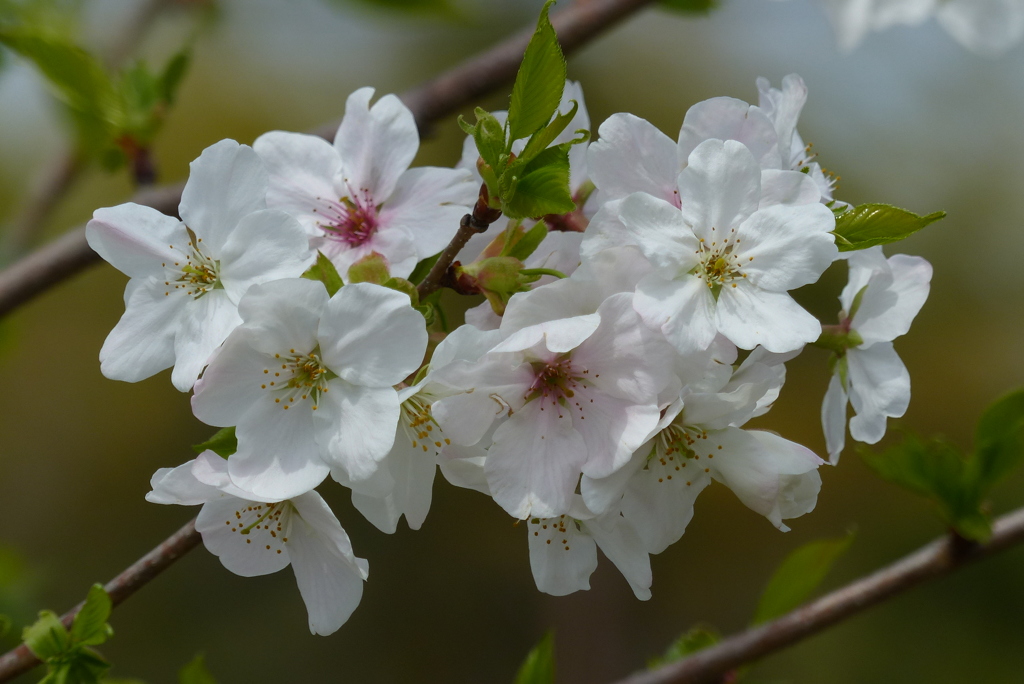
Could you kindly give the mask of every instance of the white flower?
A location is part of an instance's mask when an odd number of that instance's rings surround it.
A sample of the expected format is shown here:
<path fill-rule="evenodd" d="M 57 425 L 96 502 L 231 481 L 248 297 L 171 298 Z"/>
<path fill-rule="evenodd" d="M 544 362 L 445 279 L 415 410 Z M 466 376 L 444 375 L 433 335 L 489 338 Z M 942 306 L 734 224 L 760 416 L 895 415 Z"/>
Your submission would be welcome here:
<path fill-rule="evenodd" d="M 679 175 L 680 208 L 643 192 L 634 193 L 619 203 L 617 221 L 603 224 L 615 244 L 637 244 L 657 271 L 639 282 L 633 305 L 649 326 L 662 331 L 679 352 L 684 354 L 708 348 L 719 332 L 744 350 L 760 345 L 771 352 L 785 353 L 817 339 L 821 325 L 789 296 L 788 291 L 816 281 L 838 254 L 831 233 L 835 223 L 833 213 L 821 203 L 789 205 L 763 202 L 760 168 L 747 147 L 736 141 L 707 140 L 691 153 L 687 167 Z"/>
<path fill-rule="evenodd" d="M 391 449 L 400 412 L 400 402 L 394 386 L 418 368 L 426 347 L 425 323 L 405 294 L 367 283 L 347 284 L 331 299 L 321 282 L 303 279 L 285 279 L 252 288 L 238 308 L 243 322 L 224 343 L 197 384 L 192 404 L 196 417 L 212 426 L 236 426 L 239 450 L 229 458 L 228 471 L 234 484 L 258 497 L 285 499 L 310 490 L 321 482 L 331 468 L 342 478 L 355 481 L 369 479 L 380 461 Z"/>
<path fill-rule="evenodd" d="M 839 325 L 831 331 L 849 344 L 839 356 L 822 407 L 822 421 L 831 462 L 836 463 L 845 444 L 847 402 L 852 403 L 856 415 L 850 420 L 850 433 L 855 440 L 871 444 L 877 443 L 885 434 L 887 417 L 901 417 L 905 412 L 910 402 L 910 379 L 908 371 L 894 350 L 892 340 L 906 333 L 929 294 L 932 266 L 921 257 L 895 255 L 886 259 L 880 246 L 849 254 L 849 280 L 840 297 L 842 308 Z"/>
<path fill-rule="evenodd" d="M 597 477 L 606 476 L 623 465 L 657 423 L 659 415 L 657 396 L 671 379 L 671 349 L 642 324 L 630 304 L 631 294 L 625 293 L 606 298 L 596 313 L 551 321 L 513 331 L 501 330 L 506 338 L 476 362 L 458 361 L 437 372 L 437 382 L 465 391 L 435 402 L 433 412 L 448 436 L 457 444 L 476 445 L 499 416 L 509 416 L 495 428 L 484 471 L 495 500 L 515 518 L 550 517 L 567 513 L 581 472 Z"/>
<path fill-rule="evenodd" d="M 408 277 L 418 261 L 441 251 L 457 231 L 461 217 L 468 212 L 479 187 L 466 171 L 433 167 L 409 168 L 419 146 L 419 137 L 412 113 L 395 95 L 384 95 L 370 108 L 373 88 L 360 88 L 348 97 L 345 114 L 332 145 L 315 136 L 277 131 L 261 135 L 253 145 L 266 164 L 270 174 L 269 206 L 287 211 L 297 217 L 310 234 L 313 245 L 331 259 L 343 277 L 353 262 L 375 251 L 388 259 L 391 276 Z"/>
<path fill-rule="evenodd" d="M 179 208 L 181 221 L 150 208 L 131 203 L 97 210 L 86 228 L 87 241 L 100 256 L 131 278 L 125 291 L 126 312 L 107 338 L 100 353 L 101 369 L 106 378 L 137 382 L 173 365 L 172 382 L 181 392 L 190 390 L 211 354 L 241 321 L 236 305 L 251 285 L 301 275 L 310 261 L 308 242 L 300 225 L 284 212 L 266 209 L 267 173 L 253 149 L 225 139 L 205 150 L 192 164 Z"/>
<path fill-rule="evenodd" d="M 147 500 L 160 504 L 203 505 L 195 525 L 206 547 L 229 571 L 244 577 L 259 576 L 279 571 L 290 564 L 308 612 L 310 630 L 313 634 L 328 635 L 338 630 L 347 620 L 358 605 L 368 573 L 368 562 L 354 556 L 349 537 L 321 496 L 312 491 L 284 501 L 254 499 L 231 485 L 227 472 L 227 463 L 211 451 L 206 451 L 194 460 L 172 469 L 160 469 L 153 476 Z"/>

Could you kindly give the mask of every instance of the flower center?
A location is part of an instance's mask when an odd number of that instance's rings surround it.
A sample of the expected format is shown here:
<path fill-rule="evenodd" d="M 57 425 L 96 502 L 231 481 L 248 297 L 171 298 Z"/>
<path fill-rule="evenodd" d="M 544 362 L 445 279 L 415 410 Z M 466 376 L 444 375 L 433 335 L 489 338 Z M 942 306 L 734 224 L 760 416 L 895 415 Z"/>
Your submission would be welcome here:
<path fill-rule="evenodd" d="M 533 536 L 541 538 L 546 545 L 556 545 L 565 551 L 569 551 L 574 540 L 574 536 L 581 533 L 579 522 L 566 515 L 561 515 L 556 518 L 533 518 L 529 520 L 529 529 Z"/>
<path fill-rule="evenodd" d="M 323 363 L 320 357 L 319 347 L 308 353 L 298 353 L 292 348 L 288 354 L 275 354 L 275 358 L 281 366 L 264 369 L 264 378 L 260 388 L 270 391 L 276 403 L 285 410 L 309 400 L 312 410 L 317 410 L 320 395 L 329 391 L 328 382 L 336 376 Z"/>
<path fill-rule="evenodd" d="M 707 433 L 697 428 L 673 423 L 664 429 L 656 436 L 653 447 L 644 468 L 657 478 L 658 483 L 670 481 L 674 478 L 686 478 L 686 485 L 690 485 L 693 478 L 700 469 L 698 464 L 693 463 L 701 458 L 692 447 L 699 441 L 708 439 Z M 691 464 L 691 470 L 687 471 L 687 464 Z"/>
<path fill-rule="evenodd" d="M 561 408 L 569 409 L 574 407 L 579 410 L 581 419 L 583 419 L 583 403 L 593 403 L 593 399 L 587 399 L 577 394 L 588 389 L 589 370 L 579 368 L 573 364 L 570 355 L 563 355 L 554 361 L 532 361 L 531 365 L 535 373 L 535 378 L 524 396 L 526 403 L 538 399 L 541 403 L 540 411 L 553 406 L 561 418 Z"/>
<path fill-rule="evenodd" d="M 379 227 L 378 214 L 379 210 L 369 192 L 363 189 L 361 198 L 342 197 L 337 202 L 329 201 L 325 202 L 315 211 L 324 217 L 317 224 L 327 237 L 352 247 L 358 247 L 367 242 L 377 231 Z"/>
<path fill-rule="evenodd" d="M 262 504 L 238 500 L 238 507 L 225 523 L 232 533 L 236 533 L 245 538 L 245 543 L 253 549 L 253 553 L 272 553 L 281 554 L 288 540 L 286 528 L 292 505 L 287 501 L 278 503 Z"/>
<path fill-rule="evenodd" d="M 435 457 L 439 455 L 443 448 L 451 444 L 450 439 L 444 437 L 440 427 L 432 416 L 430 403 L 423 401 L 420 395 L 414 395 L 401 404 L 401 423 L 409 440 L 414 449 L 421 448 L 423 452 L 428 453 L 432 451 Z"/>
<path fill-rule="evenodd" d="M 700 279 L 717 295 L 722 286 L 729 284 L 736 288 L 734 280 L 748 277 L 741 271 L 741 263 L 738 257 L 733 252 L 735 246 L 739 244 L 740 240 L 735 238 L 735 228 L 732 228 L 726 237 L 712 240 L 710 244 L 703 238 L 699 239 L 697 254 L 700 263 L 692 272 Z M 713 226 L 712 231 L 717 231 Z"/>
<path fill-rule="evenodd" d="M 185 227 L 191 240 L 184 251 L 185 259 L 184 263 L 175 261 L 171 267 L 166 263 L 161 265 L 170 272 L 164 285 L 175 290 L 182 290 L 187 295 L 197 299 L 208 293 L 210 290 L 223 287 L 219 280 L 219 273 L 220 263 L 204 253 L 201 243 L 203 239 L 197 238 L 192 229 Z M 164 295 L 169 296 L 171 290 L 167 290 Z M 170 249 L 175 249 L 174 245 L 169 245 Z"/>

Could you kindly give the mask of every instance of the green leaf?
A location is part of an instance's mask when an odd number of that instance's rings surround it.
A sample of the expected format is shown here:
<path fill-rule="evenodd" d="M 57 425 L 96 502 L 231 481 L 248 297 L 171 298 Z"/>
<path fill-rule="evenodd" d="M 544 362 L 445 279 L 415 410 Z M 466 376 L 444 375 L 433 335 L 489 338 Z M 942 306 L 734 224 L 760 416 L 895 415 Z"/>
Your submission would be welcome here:
<path fill-rule="evenodd" d="M 719 4 L 719 0 L 660 0 L 660 5 L 664 8 L 673 11 L 689 14 L 701 14 L 705 15 L 709 14 L 712 10 L 717 8 Z"/>
<path fill-rule="evenodd" d="M 789 612 L 804 603 L 823 580 L 836 560 L 847 551 L 853 539 L 852 533 L 840 538 L 821 540 L 809 543 L 790 553 L 777 569 L 763 592 L 751 624 L 759 624 L 772 620 Z"/>
<path fill-rule="evenodd" d="M 74 618 L 71 631 L 71 638 L 74 643 L 81 645 L 98 645 L 103 643 L 113 634 L 107 624 L 112 608 L 112 601 L 102 585 L 94 584 L 89 591 L 83 607 Z"/>
<path fill-rule="evenodd" d="M 192 448 L 198 455 L 207 450 L 212 450 L 218 455 L 225 459 L 236 452 L 238 444 L 234 426 L 223 428 L 214 434 L 211 438 L 204 442 L 199 444 L 193 445 Z"/>
<path fill-rule="evenodd" d="M 883 204 L 866 204 L 850 208 L 836 216 L 836 227 L 834 233 L 837 237 L 837 245 L 840 251 L 854 251 L 901 240 L 946 216 L 945 212 L 938 212 L 922 217 L 906 210 Z"/>
<path fill-rule="evenodd" d="M 341 277 L 333 263 L 323 253 L 318 251 L 316 261 L 302 276 L 304 278 L 322 281 L 331 297 L 344 285 Z"/>
<path fill-rule="evenodd" d="M 578 103 L 573 99 L 571 110 L 565 114 L 558 114 L 549 124 L 532 135 L 519 157 L 527 160 L 531 159 L 549 146 L 562 132 L 575 116 L 578 110 Z M 589 137 L 589 131 L 586 136 L 579 142 L 585 142 Z"/>
<path fill-rule="evenodd" d="M 179 670 L 178 677 L 179 684 L 217 684 L 215 678 L 211 675 L 206 667 L 203 654 L 197 654 L 193 660 Z"/>
<path fill-rule="evenodd" d="M 694 627 L 676 639 L 668 648 L 662 656 L 648 660 L 647 669 L 655 669 L 662 666 L 682 659 L 692 654 L 716 644 L 722 639 L 718 631 L 711 627 L 698 625 Z"/>
<path fill-rule="evenodd" d="M 57 664 L 51 672 L 56 675 L 59 671 L 67 684 L 99 684 L 105 674 L 110 668 L 110 664 L 96 652 L 86 648 L 81 648 L 72 652 L 70 658 Z"/>
<path fill-rule="evenodd" d="M 514 219 L 543 216 L 547 214 L 564 214 L 574 211 L 576 206 L 569 191 L 569 169 L 568 150 L 571 144 L 567 143 L 548 148 L 523 165 L 512 164 L 500 178 L 504 214 Z"/>
<path fill-rule="evenodd" d="M 460 124 L 465 132 L 473 137 L 476 144 L 479 156 L 494 169 L 499 167 L 506 148 L 505 133 L 504 128 L 495 116 L 481 108 L 477 107 L 475 111 L 477 122 L 475 126 L 469 126 L 460 118 Z"/>
<path fill-rule="evenodd" d="M 52 612 L 43 610 L 39 614 L 39 619 L 33 624 L 24 628 L 22 635 L 22 639 L 26 645 L 36 656 L 42 660 L 59 656 L 71 649 L 71 638 L 58 615 Z"/>
<path fill-rule="evenodd" d="M 554 639 L 553 632 L 548 632 L 542 639 L 530 652 L 518 671 L 514 684 L 554 684 L 555 671 L 554 652 Z"/>
<path fill-rule="evenodd" d="M 160 100 L 168 105 L 174 104 L 178 90 L 191 64 L 191 49 L 187 48 L 178 52 L 168 61 L 158 79 L 158 93 Z"/>
<path fill-rule="evenodd" d="M 548 230 L 546 225 L 542 220 L 533 226 L 529 231 L 523 232 L 521 227 L 517 227 L 517 231 L 523 234 L 508 247 L 502 251 L 502 256 L 510 256 L 524 262 L 537 248 L 540 244 L 548 235 Z"/>
<path fill-rule="evenodd" d="M 536 30 L 529 43 L 518 71 L 511 95 L 507 121 L 509 132 L 506 152 L 511 149 L 511 143 L 515 140 L 528 137 L 550 121 L 560 102 L 566 78 L 566 63 L 555 32 L 548 17 L 549 10 L 555 0 L 548 0 L 541 11 Z"/>
<path fill-rule="evenodd" d="M 975 444 L 975 455 L 971 462 L 973 479 L 978 487 L 984 492 L 1006 476 L 1024 460 L 1024 390 L 1017 390 L 1003 397 L 990 406 L 983 414 L 976 429 Z"/>

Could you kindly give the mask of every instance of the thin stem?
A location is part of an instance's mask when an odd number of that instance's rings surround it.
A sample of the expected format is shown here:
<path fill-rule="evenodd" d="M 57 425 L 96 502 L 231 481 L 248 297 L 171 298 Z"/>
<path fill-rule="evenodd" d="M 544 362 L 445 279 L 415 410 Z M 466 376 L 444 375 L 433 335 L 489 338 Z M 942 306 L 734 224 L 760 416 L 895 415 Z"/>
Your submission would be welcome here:
<path fill-rule="evenodd" d="M 115 607 L 201 542 L 201 537 L 195 528 L 195 518 L 172 535 L 109 582 L 104 587 Z M 6 682 L 32 669 L 42 662 L 22 643 L 21 645 L 0 657 L 0 682 Z M 84 604 L 80 603 L 61 617 L 65 627 L 70 627 L 75 616 Z"/>
<path fill-rule="evenodd" d="M 983 544 L 968 543 L 954 535 L 942 537 L 898 561 L 769 623 L 741 632 L 687 658 L 651 671 L 638 673 L 614 684 L 710 684 L 722 681 L 723 676 L 736 668 L 783 649 L 828 627 L 929 580 L 946 575 L 972 562 L 988 557 L 1024 541 L 1024 507 L 995 520 L 991 539 Z"/>
<path fill-rule="evenodd" d="M 502 84 L 513 80 L 531 33 L 531 28 L 468 60 L 446 73 L 402 95 L 402 100 L 409 106 L 422 133 L 426 133 L 433 122 L 456 111 Z M 0 317 L 100 260 L 85 242 L 84 227 L 79 227 L 0 272 Z M 654 0 L 588 0 L 575 2 L 551 18 L 565 53 L 569 53 L 585 44 L 604 30 L 650 3 Z M 144 196 L 161 206 L 176 207 L 180 199 L 181 185 L 151 189 Z M 316 134 L 328 139 L 332 139 L 339 123 L 335 121 L 316 130 Z M 130 201 L 142 203 L 138 195 Z"/>

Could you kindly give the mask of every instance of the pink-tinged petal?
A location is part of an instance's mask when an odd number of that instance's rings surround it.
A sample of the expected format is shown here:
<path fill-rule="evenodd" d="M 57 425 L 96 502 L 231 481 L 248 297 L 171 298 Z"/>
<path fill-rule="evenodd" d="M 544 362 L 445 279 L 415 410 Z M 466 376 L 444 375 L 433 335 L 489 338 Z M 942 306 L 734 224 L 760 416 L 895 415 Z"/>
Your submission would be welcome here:
<path fill-rule="evenodd" d="M 321 395 L 318 409 L 313 416 L 316 437 L 322 458 L 334 469 L 342 471 L 348 479 L 356 482 L 370 478 L 377 469 L 380 461 L 391 451 L 400 415 L 400 404 L 397 393 L 390 387 L 374 388 L 351 384 L 338 377 L 329 383 L 329 390 Z"/>
<path fill-rule="evenodd" d="M 514 517 L 521 519 L 532 517 L 552 517 L 567 512 L 583 465 L 588 456 L 585 441 L 573 427 L 573 419 L 568 411 L 559 411 L 540 399 L 527 404 L 495 430 L 494 443 L 489 450 L 485 468 L 488 484 L 495 501 Z"/>
<path fill-rule="evenodd" d="M 864 347 L 879 342 L 887 342 L 907 333 L 913 321 L 928 297 L 933 268 L 924 258 L 905 255 L 895 255 L 888 260 L 891 276 L 888 282 L 879 282 L 876 287 L 876 278 L 872 280 L 861 300 L 860 305 L 851 323 L 851 327 L 862 337 Z"/>
<path fill-rule="evenodd" d="M 383 387 L 397 384 L 419 368 L 426 350 L 427 336 L 423 316 L 412 308 L 409 295 L 369 283 L 348 284 L 332 298 L 321 321 L 318 333 L 324 364 L 348 382 L 371 387 Z"/>
<path fill-rule="evenodd" d="M 370 108 L 370 102 L 374 93 L 374 88 L 364 87 L 352 93 L 347 100 L 345 114 L 335 137 L 334 145 L 342 159 L 342 182 L 352 195 L 362 196 L 365 192 L 378 203 L 386 202 L 394 191 L 400 177 L 409 167 L 418 150 L 419 136 L 412 113 L 395 95 L 389 94 L 382 97 Z"/>
<path fill-rule="evenodd" d="M 752 283 L 762 289 L 778 292 L 788 291 L 816 281 L 839 255 L 832 232 L 835 227 L 834 213 L 822 204 L 815 204 L 796 206 L 777 205 L 760 210 L 743 223 L 736 235 L 743 242 L 734 252 L 739 263 L 739 267 Z"/>
<path fill-rule="evenodd" d="M 292 501 L 297 513 L 290 522 L 288 546 L 298 587 L 307 609 L 311 633 L 324 636 L 334 633 L 346 622 L 360 602 L 363 589 L 363 581 L 368 577 L 368 563 L 354 556 L 348 536 L 321 497 L 313 491 Z"/>
<path fill-rule="evenodd" d="M 901 417 L 908 409 L 910 398 L 910 378 L 909 373 L 890 342 L 879 342 L 867 348 L 850 349 L 847 354 L 849 373 L 849 398 L 856 414 L 850 421 L 850 435 L 858 441 L 870 444 L 877 443 L 885 434 L 887 417 Z"/>
<path fill-rule="evenodd" d="M 592 537 L 587 533 L 578 529 L 574 520 L 568 514 L 552 518 L 532 518 L 527 526 L 531 568 L 538 590 L 556 596 L 562 596 L 590 588 L 589 578 L 597 566 L 596 546 Z"/>
<path fill-rule="evenodd" d="M 237 304 L 251 285 L 287 278 L 299 278 L 310 264 L 313 255 L 310 251 L 308 238 L 298 221 L 282 211 L 264 210 L 247 215 L 230 234 L 219 256 L 221 261 L 220 278 L 229 297 Z"/>
<path fill-rule="evenodd" d="M 212 253 L 218 254 L 232 231 L 246 214 L 266 208 L 266 196 L 268 185 L 268 174 L 259 157 L 253 149 L 232 140 L 222 140 L 204 150 L 200 157 L 190 163 L 190 176 L 184 188 L 179 208 L 182 219 Z"/>
<path fill-rule="evenodd" d="M 479 442 L 497 418 L 511 414 L 521 408 L 535 376 L 529 364 L 523 363 L 520 357 L 510 354 L 491 354 L 476 362 L 456 361 L 443 367 L 431 375 L 433 380 L 439 384 L 461 392 L 440 399 L 432 405 L 432 414 L 446 434 L 456 445 L 471 446 Z"/>
<path fill-rule="evenodd" d="M 780 160 L 777 134 L 773 124 L 761 109 L 737 99 L 725 97 L 717 97 L 696 104 L 687 111 L 679 136 L 678 153 L 679 165 L 692 164 L 691 153 L 709 139 L 736 141 L 747 147 L 760 168 L 779 168 Z"/>
<path fill-rule="evenodd" d="M 330 468 L 320 457 L 320 450 L 315 439 L 312 412 L 307 404 L 297 404 L 294 409 L 284 410 L 285 403 L 276 403 L 268 393 L 261 401 L 255 404 L 242 417 L 237 424 L 238 449 L 228 460 L 228 473 L 233 484 L 243 490 L 252 492 L 259 497 L 279 500 L 294 497 L 309 491 L 319 485 L 328 475 Z"/>
<path fill-rule="evenodd" d="M 227 570 L 244 577 L 261 576 L 279 571 L 290 563 L 290 546 L 284 540 L 289 519 L 294 515 L 290 503 L 268 504 L 231 497 L 224 497 L 209 501 L 203 506 L 196 521 L 196 529 L 201 534 L 206 548 L 219 559 Z M 272 511 L 263 521 L 257 522 L 272 507 Z M 278 532 L 279 521 L 282 528 Z"/>
<path fill-rule="evenodd" d="M 440 252 L 447 245 L 458 230 L 461 218 L 470 211 L 479 191 L 479 184 L 472 181 L 470 174 L 466 170 L 432 167 L 421 167 L 407 170 L 399 177 L 394 190 L 379 212 L 380 230 L 398 228 L 415 237 L 419 260 Z"/>
<path fill-rule="evenodd" d="M 573 411 L 574 425 L 583 438 L 586 445 L 588 457 L 581 470 L 588 478 L 600 478 L 607 477 L 626 465 L 633 454 L 644 442 L 658 423 L 660 413 L 653 395 L 649 404 L 636 405 L 625 400 L 613 398 L 599 392 L 579 391 L 575 398 L 568 400 Z"/>
<path fill-rule="evenodd" d="M 274 131 L 261 135 L 253 144 L 253 148 L 263 161 L 269 174 L 269 187 L 266 198 L 268 208 L 283 210 L 294 216 L 307 230 L 314 234 L 321 217 L 317 212 L 322 205 L 322 200 L 333 201 L 338 200 L 333 181 L 341 168 L 341 159 L 335 148 L 318 136 L 280 131 Z"/>
<path fill-rule="evenodd" d="M 175 387 L 181 391 L 186 392 L 191 389 L 213 353 L 241 322 L 236 306 L 230 300 L 224 290 L 216 289 L 189 303 L 175 337 L 175 364 L 171 379 Z"/>
<path fill-rule="evenodd" d="M 580 248 L 581 257 L 585 260 L 593 258 L 601 252 L 610 248 L 632 245 L 632 236 L 627 232 L 620 219 L 620 213 L 623 199 L 613 199 L 604 202 L 592 217 L 584 233 Z"/>
<path fill-rule="evenodd" d="M 786 353 L 817 340 L 821 333 L 821 326 L 817 319 L 801 307 L 786 292 L 771 292 L 759 289 L 744 279 L 723 287 L 717 304 L 716 317 L 718 330 L 732 342 L 742 349 L 752 349 L 759 345 L 773 353 Z"/>
<path fill-rule="evenodd" d="M 634 193 L 623 200 L 619 210 L 619 219 L 631 244 L 637 245 L 651 264 L 672 274 L 688 271 L 698 264 L 698 242 L 680 210 L 671 204 L 644 193 Z"/>
<path fill-rule="evenodd" d="M 620 199 L 634 192 L 645 192 L 674 204 L 677 202 L 676 189 L 676 178 L 681 166 L 676 156 L 676 145 L 671 139 L 647 121 L 631 114 L 620 113 L 611 116 L 599 127 L 597 140 L 589 145 L 587 152 L 587 163 L 591 179 L 608 199 Z"/>
<path fill-rule="evenodd" d="M 662 331 L 668 341 L 682 354 L 689 354 L 706 349 L 714 342 L 717 331 L 715 319 L 716 303 L 710 290 L 702 280 L 692 275 L 686 275 L 678 280 L 667 280 L 657 275 L 651 275 L 639 282 L 633 301 L 633 306 L 643 319 L 644 323 L 654 329 Z"/>
<path fill-rule="evenodd" d="M 271 355 L 297 353 L 310 353 L 318 345 L 317 334 L 319 325 L 330 298 L 323 283 L 305 278 L 289 278 L 251 286 L 239 303 L 238 309 L 247 329 L 255 333 L 248 338 L 254 348 Z"/>
<path fill-rule="evenodd" d="M 415 236 L 402 228 L 394 227 L 381 227 L 368 240 L 357 246 L 351 246 L 343 240 L 336 239 L 327 234 L 311 239 L 310 244 L 313 249 L 321 251 L 330 259 L 344 279 L 347 279 L 348 270 L 355 262 L 375 252 L 386 257 L 390 276 L 406 278 L 411 274 L 420 258 L 418 246 Z"/>
<path fill-rule="evenodd" d="M 698 467 L 699 461 L 692 461 L 675 454 L 670 461 L 669 457 L 651 459 L 629 482 L 621 503 L 623 515 L 637 532 L 649 553 L 656 554 L 663 551 L 681 537 L 692 517 L 695 499 L 712 480 L 702 467 Z"/>
<path fill-rule="evenodd" d="M 823 401 L 821 412 L 822 425 L 826 442 L 826 447 L 832 465 L 836 465 L 845 444 L 846 426 L 848 397 L 842 385 L 840 375 L 836 372 L 831 379 Z"/>
<path fill-rule="evenodd" d="M 503 316 L 498 316 L 494 311 L 489 302 L 485 301 L 480 304 L 467 310 L 464 317 L 466 325 L 473 327 L 481 331 L 493 331 L 498 330 L 503 320 Z"/>
<path fill-rule="evenodd" d="M 757 210 L 761 191 L 761 170 L 751 153 L 744 145 L 734 140 L 706 140 L 690 153 L 688 166 L 679 174 L 678 181 L 682 216 L 685 223 L 690 226 L 698 238 L 702 238 L 709 243 L 728 237 L 731 230 L 737 227 Z"/>
<path fill-rule="evenodd" d="M 127 203 L 110 208 L 97 209 L 86 227 L 86 238 L 89 245 L 100 257 L 131 278 L 164 277 L 164 264 L 184 261 L 183 249 L 188 246 L 189 239 L 183 223 L 175 218 L 167 216 L 149 207 L 133 203 Z"/>
<path fill-rule="evenodd" d="M 154 279 L 143 280 L 131 280 L 125 292 L 126 311 L 106 339 L 100 351 L 101 371 L 106 378 L 131 382 L 137 382 L 172 366 L 175 362 L 174 339 L 191 299 L 174 292 L 174 297 L 167 294 L 168 287 Z"/>
<path fill-rule="evenodd" d="M 804 205 L 820 203 L 821 194 L 818 186 L 812 178 L 807 174 L 796 171 L 771 169 L 761 171 L 761 195 L 758 209 L 762 209 L 776 205 Z"/>
<path fill-rule="evenodd" d="M 1019 43 L 1024 34 L 1024 7 L 1016 0 L 952 0 L 939 4 L 936 17 L 944 29 L 961 44 L 969 49 L 982 55 L 993 56 L 999 55 Z"/>
<path fill-rule="evenodd" d="M 495 346 L 502 338 L 501 333 L 495 330 L 482 330 L 476 329 L 472 326 L 460 326 L 441 341 L 435 349 L 431 357 L 430 365 L 433 372 L 457 360 L 476 361 Z"/>
<path fill-rule="evenodd" d="M 543 355 L 545 351 L 557 354 L 567 352 L 577 347 L 598 329 L 600 318 L 596 313 L 572 318 L 542 322 L 510 333 L 508 337 L 493 348 L 494 353 L 509 352 L 519 352 L 532 349 L 539 355 Z"/>
<path fill-rule="evenodd" d="M 652 597 L 650 588 L 653 580 L 648 553 L 642 540 L 632 525 L 618 513 L 614 513 L 583 522 L 584 527 L 592 536 L 601 550 L 623 575 L 639 600 L 648 600 Z"/>
<path fill-rule="evenodd" d="M 152 503 L 184 505 L 198 505 L 203 504 L 212 499 L 219 498 L 221 494 L 216 488 L 200 482 L 192 473 L 194 459 L 174 468 L 161 468 L 156 471 L 150 481 L 151 491 L 146 494 L 146 500 Z"/>
<path fill-rule="evenodd" d="M 254 348 L 263 331 L 242 327 L 235 330 L 213 356 L 202 378 L 196 382 L 194 394 L 191 401 L 193 412 L 197 418 L 207 424 L 222 427 L 235 426 L 255 403 L 273 402 L 273 393 L 277 382 L 281 382 L 280 377 L 274 375 L 280 367 L 273 355 Z"/>
<path fill-rule="evenodd" d="M 581 477 L 580 490 L 584 505 L 591 511 L 597 515 L 603 514 L 611 509 L 619 510 L 618 503 L 633 476 L 646 465 L 648 456 L 653 448 L 653 443 L 647 442 L 634 452 L 626 464 L 606 477 L 598 478 L 592 478 L 585 474 Z"/>

